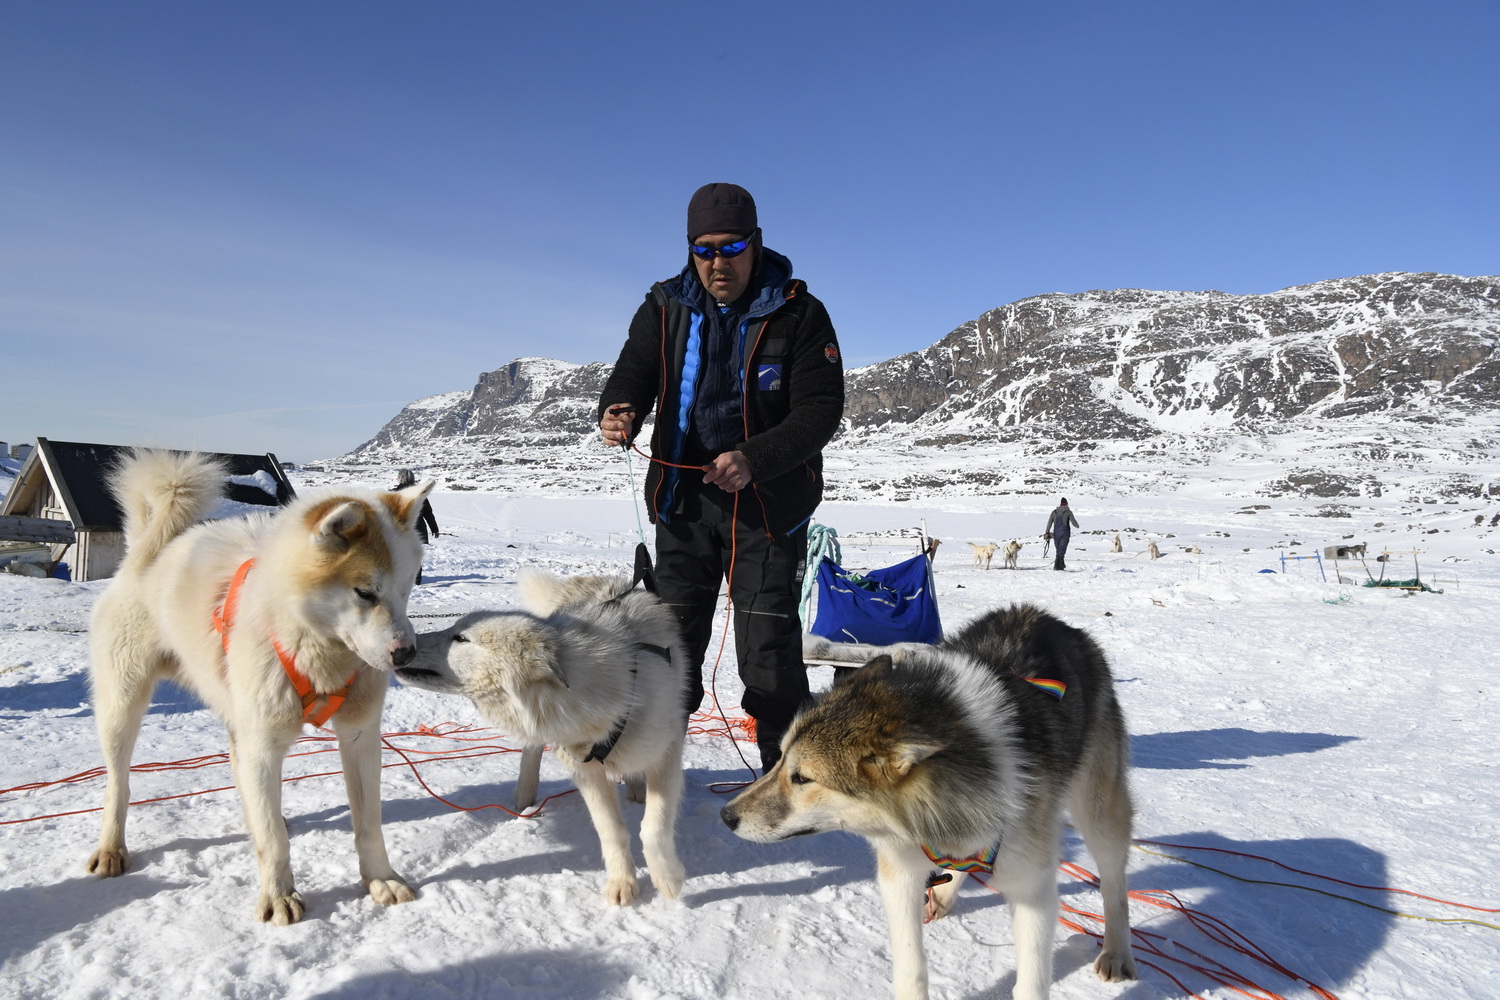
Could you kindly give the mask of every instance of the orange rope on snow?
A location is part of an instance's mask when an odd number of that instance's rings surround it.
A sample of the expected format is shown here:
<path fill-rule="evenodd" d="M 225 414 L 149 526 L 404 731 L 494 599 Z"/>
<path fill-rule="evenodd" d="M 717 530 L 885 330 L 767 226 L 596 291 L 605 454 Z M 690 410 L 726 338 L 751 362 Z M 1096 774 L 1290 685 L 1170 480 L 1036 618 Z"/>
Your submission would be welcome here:
<path fill-rule="evenodd" d="M 735 492 L 730 525 L 731 555 L 726 582 L 725 621 L 719 648 L 711 674 L 710 693 L 714 705 L 736 752 L 742 764 L 750 774 L 750 781 L 712 783 L 707 787 L 715 794 L 727 794 L 746 787 L 756 779 L 755 768 L 749 764 L 740 745 L 741 740 L 732 735 L 737 725 L 753 739 L 755 731 L 753 719 L 737 719 L 735 723 L 731 723 L 721 704 L 717 694 L 717 675 L 726 644 L 733 611 L 733 576 L 737 558 L 738 508 L 741 493 Z"/>
<path fill-rule="evenodd" d="M 384 748 L 401 759 L 381 764 L 382 769 L 409 767 L 419 785 L 431 796 L 456 810 L 473 811 L 495 808 L 521 818 L 534 818 L 551 800 L 573 793 L 572 788 L 547 797 L 528 812 L 517 812 L 497 803 L 463 806 L 441 796 L 430 787 L 417 768 L 419 764 L 466 760 L 522 752 L 517 748 L 491 742 L 495 737 L 493 731 L 451 723 L 443 723 L 435 727 L 421 726 L 418 730 L 383 733 L 381 739 Z M 229 763 L 228 753 L 217 753 L 178 761 L 142 763 L 131 767 L 130 773 L 151 773 L 196 769 Z M 0 794 L 37 791 L 60 786 L 78 784 L 104 777 L 107 771 L 101 767 L 59 779 L 35 782 L 0 790 Z M 396 745 L 391 739 L 404 737 L 442 739 L 471 745 L 456 749 L 427 749 Z M 296 744 L 324 744 L 315 749 L 286 754 L 287 758 L 304 757 L 336 752 L 333 736 L 304 736 Z M 232 790 L 235 786 L 229 785 L 137 800 L 128 804 L 135 806 Z M 1 821 L 0 825 L 11 825 L 103 811 L 101 806 Z M 339 770 L 283 777 L 283 784 L 312 778 L 329 777 L 343 774 Z"/>
<path fill-rule="evenodd" d="M 709 711 L 699 710 L 690 717 L 687 735 L 714 736 L 744 742 L 753 742 L 755 738 L 755 719 L 745 715 L 729 715 L 727 728 L 722 718 Z"/>
<path fill-rule="evenodd" d="M 1287 1000 L 1282 995 L 1256 983 L 1251 978 L 1203 952 L 1159 934 L 1132 927 L 1131 931 L 1138 963 L 1158 972 L 1195 1000 L 1203 1000 L 1166 969 L 1141 955 L 1147 955 L 1192 971 L 1240 995 L 1256 1000 Z M 1201 933 L 1217 944 L 1246 957 L 1309 989 L 1321 1000 L 1339 1000 L 1334 994 L 1281 964 L 1264 949 L 1221 919 L 1188 907 L 1173 893 L 1163 890 L 1138 890 L 1129 892 L 1129 899 L 1180 914 Z M 1095 874 L 1071 862 L 1065 862 L 1058 867 L 1065 874 L 1097 888 L 1100 882 Z M 1058 922 L 1070 930 L 1101 940 L 1103 934 L 1061 915 Z M 1103 924 L 1104 916 L 1061 903 L 1060 908 L 1069 915 Z M 999 892 L 971 871 L 976 881 L 995 892 Z M 1194 957 L 1195 962 L 1180 958 L 1174 953 L 1185 953 Z M 1164 946 L 1170 947 L 1174 954 L 1169 954 Z"/>
<path fill-rule="evenodd" d="M 1433 896 L 1393 887 L 1366 885 L 1300 869 L 1261 855 L 1220 848 L 1170 842 L 1140 839 L 1132 842 L 1136 844 L 1217 853 L 1260 861 L 1294 873 L 1349 887 L 1379 892 L 1399 894 L 1427 901 L 1483 913 L 1500 913 L 1500 909 L 1484 907 L 1448 900 Z"/>

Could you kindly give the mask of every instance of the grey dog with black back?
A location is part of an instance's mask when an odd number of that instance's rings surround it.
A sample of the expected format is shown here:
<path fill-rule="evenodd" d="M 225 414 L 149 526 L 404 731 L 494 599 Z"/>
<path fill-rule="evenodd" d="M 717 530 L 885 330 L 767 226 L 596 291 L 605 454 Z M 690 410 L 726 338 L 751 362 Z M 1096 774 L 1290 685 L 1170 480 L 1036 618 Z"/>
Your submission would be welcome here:
<path fill-rule="evenodd" d="M 921 942 L 924 890 L 934 866 L 923 847 L 942 857 L 966 859 L 997 844 L 992 881 L 1009 902 L 1017 954 L 1015 998 L 1043 1000 L 1050 991 L 1052 946 L 1058 909 L 1056 878 L 1064 809 L 1070 811 L 1099 869 L 1106 921 L 1102 952 L 1093 968 L 1106 982 L 1137 978 L 1129 935 L 1125 870 L 1131 834 L 1127 735 L 1106 658 L 1088 635 L 1027 604 L 986 614 L 937 646 L 854 647 L 867 662 L 796 719 L 783 741 L 781 762 L 723 809 L 724 821 L 745 839 L 767 842 L 836 829 L 863 835 L 877 851 L 878 880 L 890 927 L 896 996 L 901 1000 L 927 998 L 926 961 Z M 938 919 L 952 907 L 960 881 L 934 886 L 926 904 L 926 919 Z M 1067 690 L 1060 700 L 1029 681 L 1036 678 L 1061 681 Z"/>

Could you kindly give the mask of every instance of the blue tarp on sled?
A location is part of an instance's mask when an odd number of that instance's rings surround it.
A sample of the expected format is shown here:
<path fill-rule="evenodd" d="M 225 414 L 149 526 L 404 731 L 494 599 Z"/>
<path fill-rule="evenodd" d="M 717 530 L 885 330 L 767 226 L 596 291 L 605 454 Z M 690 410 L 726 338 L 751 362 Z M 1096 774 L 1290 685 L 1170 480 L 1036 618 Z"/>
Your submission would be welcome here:
<path fill-rule="evenodd" d="M 809 632 L 835 641 L 883 645 L 904 642 L 938 643 L 942 637 L 942 628 L 934 590 L 930 561 L 924 553 L 892 566 L 854 574 L 825 557 L 817 567 L 817 613 Z"/>

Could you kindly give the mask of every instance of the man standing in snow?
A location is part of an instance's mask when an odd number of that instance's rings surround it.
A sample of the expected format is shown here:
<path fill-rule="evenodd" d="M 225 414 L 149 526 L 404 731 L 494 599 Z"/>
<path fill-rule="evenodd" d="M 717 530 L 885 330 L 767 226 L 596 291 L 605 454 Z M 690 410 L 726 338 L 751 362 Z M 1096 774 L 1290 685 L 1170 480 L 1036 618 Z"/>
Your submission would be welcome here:
<path fill-rule="evenodd" d="M 416 529 L 420 542 L 424 545 L 429 544 L 429 529 L 431 538 L 439 537 L 440 533 L 429 501 L 424 498 Z M 399 469 L 396 484 L 391 491 L 397 491 L 415 485 L 416 481 L 414 471 L 410 469 Z M 420 567 L 414 583 L 422 584 L 422 573 Z"/>
<path fill-rule="evenodd" d="M 743 708 L 754 718 L 762 763 L 768 771 L 780 756 L 779 742 L 808 689 L 798 608 L 807 544 L 807 525 L 822 496 L 822 450 L 839 427 L 845 402 L 841 354 L 827 310 L 793 274 L 789 259 L 763 246 L 754 199 L 738 184 L 706 184 L 693 195 L 687 212 L 688 264 L 677 276 L 653 286 L 633 318 L 625 345 L 601 395 L 598 417 L 603 441 L 613 446 L 630 445 L 650 411 L 657 410 L 644 494 L 649 516 L 656 527 L 656 577 L 660 598 L 679 616 L 690 662 L 684 665 L 684 709 L 689 716 L 703 700 L 702 660 L 709 644 L 721 583 L 729 573 Z"/>
<path fill-rule="evenodd" d="M 1050 513 L 1043 536 L 1052 540 L 1056 550 L 1054 570 L 1065 570 L 1064 556 L 1069 543 L 1071 529 L 1079 526 L 1068 504 L 1066 497 L 1060 499 L 1060 505 Z"/>

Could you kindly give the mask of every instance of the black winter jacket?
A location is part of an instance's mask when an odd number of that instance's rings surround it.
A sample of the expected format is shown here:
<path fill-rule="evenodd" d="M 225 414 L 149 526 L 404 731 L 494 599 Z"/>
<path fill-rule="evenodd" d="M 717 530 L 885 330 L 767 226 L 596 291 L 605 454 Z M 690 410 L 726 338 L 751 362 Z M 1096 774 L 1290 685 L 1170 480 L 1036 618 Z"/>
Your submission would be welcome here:
<path fill-rule="evenodd" d="M 754 497 L 761 522 L 773 536 L 786 535 L 809 519 L 822 498 L 822 449 L 839 428 L 844 406 L 842 357 L 828 312 L 800 280 L 787 278 L 779 293 L 784 302 L 772 312 L 747 320 L 744 370 L 741 375 L 743 437 L 734 447 L 747 457 L 752 481 L 740 504 Z M 681 450 L 678 416 L 683 403 L 683 374 L 695 310 L 668 291 L 697 279 L 690 266 L 681 276 L 654 285 L 631 322 L 628 338 L 602 392 L 597 418 L 602 418 L 605 407 L 624 402 L 637 408 L 633 428 L 638 431 L 651 411 L 658 413 L 650 443 L 653 455 L 665 458 Z M 645 495 L 649 518 L 670 520 L 674 476 L 663 474 L 664 467 L 653 461 L 645 478 Z M 702 475 L 682 470 L 696 484 Z M 776 255 L 790 274 L 790 263 Z"/>

